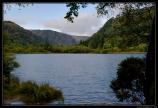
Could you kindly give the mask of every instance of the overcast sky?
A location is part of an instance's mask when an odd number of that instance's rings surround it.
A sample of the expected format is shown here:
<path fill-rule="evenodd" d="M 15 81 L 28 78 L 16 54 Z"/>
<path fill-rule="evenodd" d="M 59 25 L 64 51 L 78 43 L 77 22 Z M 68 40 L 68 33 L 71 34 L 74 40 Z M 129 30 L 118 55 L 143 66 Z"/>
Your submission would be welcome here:
<path fill-rule="evenodd" d="M 63 17 L 65 16 L 68 9 L 66 6 L 67 5 L 63 3 L 53 4 L 55 3 L 51 4 L 35 4 L 22 8 L 24 7 L 19 7 L 15 5 L 12 5 L 12 8 L 4 13 L 4 20 L 11 21 L 12 21 L 26 29 L 39 29 L 43 30 L 45 29 L 49 30 L 53 30 L 69 34 L 73 35 L 86 36 L 90 36 L 102 27 L 109 18 L 116 16 L 117 13 L 118 15 L 118 10 L 111 11 L 109 15 L 107 16 L 101 17 L 97 17 L 97 13 L 95 7 L 97 6 L 95 5 L 88 4 L 87 8 L 82 9 L 82 7 L 79 11 L 79 15 L 76 19 L 75 17 L 74 23 L 69 22 Z M 5 10 L 5 6 L 4 4 L 4 8 Z"/>

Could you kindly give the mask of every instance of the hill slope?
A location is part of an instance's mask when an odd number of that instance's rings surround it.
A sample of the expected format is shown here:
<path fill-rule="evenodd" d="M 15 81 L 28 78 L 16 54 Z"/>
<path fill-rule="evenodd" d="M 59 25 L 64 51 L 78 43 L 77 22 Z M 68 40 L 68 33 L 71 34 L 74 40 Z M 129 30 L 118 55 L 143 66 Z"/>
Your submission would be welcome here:
<path fill-rule="evenodd" d="M 62 33 L 50 30 L 31 30 L 34 34 L 42 38 L 43 40 L 44 38 L 44 41 L 50 44 L 57 45 L 72 45 L 76 44 L 76 40 L 70 35 L 69 35 Z"/>
<path fill-rule="evenodd" d="M 153 17 L 154 13 L 154 9 L 153 6 L 149 15 L 147 8 L 142 9 L 138 10 L 133 10 L 133 14 L 131 14 L 132 18 L 132 20 L 128 19 L 127 21 L 126 18 L 126 14 L 120 15 L 115 18 L 112 18 L 107 21 L 100 30 L 99 30 L 88 39 L 86 41 L 79 43 L 82 45 L 89 46 L 87 47 L 94 48 L 113 49 L 119 49 L 123 50 L 127 48 L 142 47 L 143 49 L 147 45 L 148 39 L 148 34 L 150 33 L 151 23 L 151 17 Z M 141 16 L 140 14 L 141 12 Z"/>
<path fill-rule="evenodd" d="M 58 32 L 51 30 L 27 30 L 22 27 L 18 25 L 13 22 L 9 21 L 3 21 L 3 32 L 7 32 L 9 36 L 9 38 L 11 41 L 11 42 L 22 45 L 37 44 L 44 44 L 46 43 L 52 45 L 73 45 L 78 44 L 80 40 L 85 40 L 88 38 L 85 36 L 74 36 L 59 32 Z"/>
<path fill-rule="evenodd" d="M 25 29 L 14 23 L 10 21 L 3 21 L 3 33 L 7 33 L 9 37 L 7 38 L 13 43 L 24 45 L 34 44 L 35 43 L 40 43 L 38 44 L 42 43 L 42 39 L 34 34 L 30 31 Z"/>

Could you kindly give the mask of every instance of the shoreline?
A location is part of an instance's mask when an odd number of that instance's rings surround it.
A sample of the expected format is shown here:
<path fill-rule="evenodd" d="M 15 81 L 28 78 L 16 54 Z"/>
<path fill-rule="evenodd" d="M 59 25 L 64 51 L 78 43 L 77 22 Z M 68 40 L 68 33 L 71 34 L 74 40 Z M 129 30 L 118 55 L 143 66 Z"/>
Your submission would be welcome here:
<path fill-rule="evenodd" d="M 102 53 L 92 53 L 94 52 L 88 53 L 64 53 L 54 52 L 56 53 L 50 52 L 52 53 L 48 52 L 32 52 L 28 53 L 12 53 L 15 54 L 145 54 L 148 52 L 116 52 Z"/>

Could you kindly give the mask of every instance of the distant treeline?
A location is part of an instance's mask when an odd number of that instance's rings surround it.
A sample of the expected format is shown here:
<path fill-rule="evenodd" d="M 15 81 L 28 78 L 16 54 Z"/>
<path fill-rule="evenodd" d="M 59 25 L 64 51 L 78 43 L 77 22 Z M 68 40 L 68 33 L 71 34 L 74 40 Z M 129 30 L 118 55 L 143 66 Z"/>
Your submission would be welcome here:
<path fill-rule="evenodd" d="M 146 51 L 143 49 L 145 48 L 140 45 L 140 46 L 133 48 L 135 49 L 130 49 L 122 50 L 117 48 L 109 49 L 102 49 L 96 48 L 98 49 L 91 48 L 84 46 L 79 45 L 69 46 L 61 46 L 45 45 L 36 45 L 20 46 L 21 45 L 10 46 L 4 45 L 4 50 L 11 53 L 95 53 L 99 54 L 116 53 L 140 53 Z"/>

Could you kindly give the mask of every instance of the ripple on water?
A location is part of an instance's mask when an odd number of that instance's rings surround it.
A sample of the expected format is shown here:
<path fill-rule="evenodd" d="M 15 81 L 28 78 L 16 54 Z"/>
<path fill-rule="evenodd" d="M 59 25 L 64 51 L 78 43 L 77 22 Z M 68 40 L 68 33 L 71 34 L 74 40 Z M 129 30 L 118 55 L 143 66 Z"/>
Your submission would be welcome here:
<path fill-rule="evenodd" d="M 17 54 L 16 56 L 16 60 L 21 66 L 13 71 L 12 73 L 18 76 L 22 81 L 26 81 L 30 80 L 34 81 L 38 83 L 46 82 L 62 91 L 64 95 L 64 104 L 114 104 L 118 104 L 115 95 L 109 86 L 112 79 L 116 77 L 117 67 L 118 64 L 123 60 L 128 57 L 134 56 L 137 57 L 144 57 L 144 54 Z"/>

